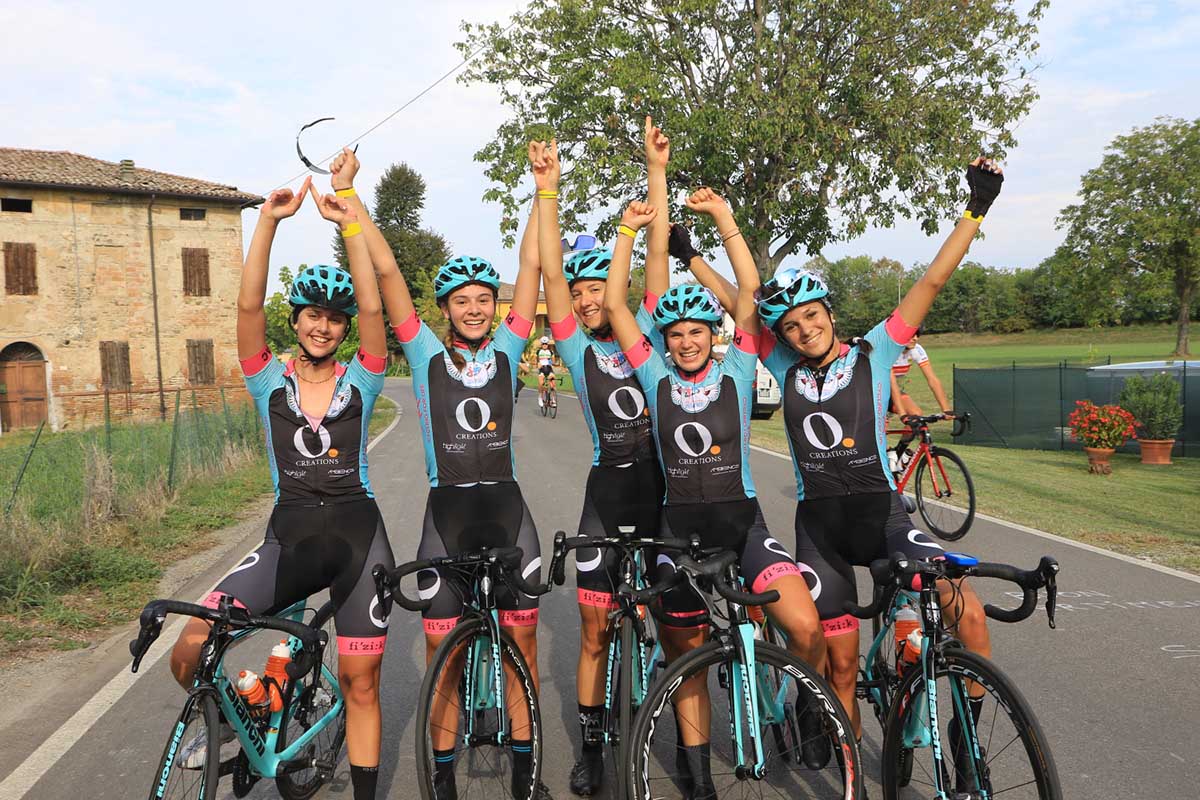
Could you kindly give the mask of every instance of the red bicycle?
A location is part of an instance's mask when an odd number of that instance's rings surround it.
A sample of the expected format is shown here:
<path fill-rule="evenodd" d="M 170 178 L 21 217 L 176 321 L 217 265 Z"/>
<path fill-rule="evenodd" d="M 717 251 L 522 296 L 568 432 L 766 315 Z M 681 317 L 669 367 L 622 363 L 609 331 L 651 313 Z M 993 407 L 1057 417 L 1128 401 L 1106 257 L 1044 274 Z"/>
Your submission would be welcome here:
<path fill-rule="evenodd" d="M 927 416 L 907 415 L 900 418 L 907 427 L 887 430 L 888 435 L 916 432 L 919 442 L 915 450 L 910 449 L 912 442 L 889 449 L 889 466 L 892 470 L 898 492 L 903 496 L 910 480 L 914 482 L 914 492 L 917 510 L 931 532 L 943 540 L 952 541 L 962 538 L 970 528 L 976 513 L 976 496 L 972 479 L 962 459 L 947 448 L 933 445 L 929 425 L 945 418 L 941 414 Z M 957 436 L 970 427 L 970 413 L 953 415 L 955 425 L 951 435 Z"/>

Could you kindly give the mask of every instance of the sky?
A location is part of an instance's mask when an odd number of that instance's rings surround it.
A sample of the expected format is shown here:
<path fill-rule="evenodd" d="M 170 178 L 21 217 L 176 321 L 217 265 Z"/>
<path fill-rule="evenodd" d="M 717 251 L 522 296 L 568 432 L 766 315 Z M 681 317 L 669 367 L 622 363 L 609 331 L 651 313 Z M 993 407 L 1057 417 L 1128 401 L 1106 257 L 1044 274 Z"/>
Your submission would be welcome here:
<path fill-rule="evenodd" d="M 220 182 L 262 195 L 304 170 L 293 149 L 297 129 L 320 116 L 337 118 L 304 134 L 308 157 L 321 158 L 387 116 L 463 60 L 453 43 L 462 39 L 459 23 L 505 21 L 525 6 L 517 0 L 446 0 L 437 4 L 405 2 L 338 4 L 277 3 L 82 3 L 0 0 L 0 75 L 0 146 L 71 151 L 107 160 L 134 159 L 139 166 Z M 1098 165 L 1111 139 L 1163 116 L 1200 118 L 1200 95 L 1193 84 L 1200 68 L 1200 0 L 1053 0 L 1040 26 L 1039 100 L 1017 129 L 1019 144 L 1005 161 L 1006 186 L 968 258 L 990 266 L 1033 268 L 1062 242 L 1053 218 L 1075 199 L 1081 174 Z M 480 199 L 489 184 L 473 156 L 507 116 L 494 88 L 483 85 L 463 86 L 450 77 L 364 140 L 358 152 L 364 166 L 356 184 L 366 196 L 388 164 L 402 160 L 422 174 L 428 185 L 423 223 L 445 236 L 454 252 L 488 256 L 509 281 L 516 276 L 515 252 L 502 249 L 499 232 L 500 206 Z M 897 228 L 874 231 L 822 251 L 827 258 L 864 254 L 915 264 L 931 259 L 940 242 L 903 220 Z M 330 261 L 332 228 L 307 204 L 297 216 L 281 225 L 272 255 L 272 268 Z M 247 243 L 258 211 L 242 214 Z"/>

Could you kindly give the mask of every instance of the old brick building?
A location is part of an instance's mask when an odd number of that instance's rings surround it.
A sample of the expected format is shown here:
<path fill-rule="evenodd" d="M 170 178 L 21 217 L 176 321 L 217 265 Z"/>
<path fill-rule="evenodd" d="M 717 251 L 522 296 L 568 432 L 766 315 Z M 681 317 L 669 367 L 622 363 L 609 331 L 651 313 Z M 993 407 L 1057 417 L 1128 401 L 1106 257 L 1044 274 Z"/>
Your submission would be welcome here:
<path fill-rule="evenodd" d="M 218 387 L 240 385 L 234 337 L 237 293 L 242 257 L 241 209 L 263 199 L 228 186 L 136 167 L 132 161 L 108 162 L 72 153 L 0 148 L 0 241 L 4 286 L 0 301 L 0 424 L 6 429 L 32 426 L 47 418 L 54 430 L 101 422 L 105 397 L 123 414 L 157 416 L 173 402 L 176 388 L 194 388 L 211 403 Z"/>

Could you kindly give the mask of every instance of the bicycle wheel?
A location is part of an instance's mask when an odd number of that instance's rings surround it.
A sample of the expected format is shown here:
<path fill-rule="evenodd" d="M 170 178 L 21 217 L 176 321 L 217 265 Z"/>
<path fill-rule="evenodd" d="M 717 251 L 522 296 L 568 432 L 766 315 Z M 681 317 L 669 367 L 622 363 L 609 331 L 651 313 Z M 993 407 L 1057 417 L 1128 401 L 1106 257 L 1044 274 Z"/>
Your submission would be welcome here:
<path fill-rule="evenodd" d="M 557 414 L 557 395 L 556 391 L 552 389 L 548 394 L 549 402 L 549 414 L 551 418 L 556 418 Z"/>
<path fill-rule="evenodd" d="M 935 763 L 930 745 L 929 696 L 936 697 L 939 738 L 941 744 L 943 789 L 948 795 L 977 797 L 986 796 L 1018 800 L 1060 800 L 1062 793 L 1053 759 L 1044 735 L 1029 705 L 1010 680 L 989 661 L 962 649 L 947 649 L 939 656 L 935 671 L 936 692 L 930 694 L 920 668 L 906 672 L 885 725 L 881 759 L 883 799 L 898 800 L 902 797 L 929 797 L 935 795 Z M 984 688 L 983 705 L 974 725 L 962 724 L 967 715 L 966 695 L 968 679 Z M 902 765 L 901 750 L 915 745 L 910 792 L 899 791 L 897 769 Z M 979 758 L 971 756 L 977 745 Z M 955 730 L 968 734 L 955 736 Z"/>
<path fill-rule="evenodd" d="M 976 508 L 976 497 L 972 479 L 962 459 L 951 451 L 934 445 L 929 451 L 935 469 L 930 469 L 929 461 L 924 459 L 918 464 L 915 475 L 915 491 L 917 506 L 921 516 L 932 533 L 944 540 L 951 541 L 959 539 L 967 533 L 974 519 Z"/>
<path fill-rule="evenodd" d="M 640 664 L 640 652 L 632 621 L 621 616 L 617 632 L 618 656 L 616 692 L 611 711 L 610 731 L 615 739 L 614 756 L 614 767 L 616 779 L 613 784 L 616 800 L 624 800 L 628 796 L 626 783 L 623 779 L 623 766 L 626 762 L 632 722 L 636 711 L 634 707 L 634 680 L 635 663 Z"/>
<path fill-rule="evenodd" d="M 691 778 L 677 761 L 676 744 L 681 726 L 704 739 L 692 723 L 681 721 L 673 711 L 676 694 L 686 680 L 702 674 L 707 682 L 711 701 L 710 741 L 712 781 L 718 797 L 772 797 L 841 798 L 862 796 L 863 772 L 848 715 L 822 677 L 787 651 L 761 641 L 755 644 L 756 660 L 761 667 L 757 684 L 761 694 L 776 686 L 771 702 L 794 707 L 797 699 L 806 703 L 815 698 L 822 713 L 822 735 L 830 736 L 836 756 L 825 770 L 815 771 L 804 768 L 794 750 L 781 748 L 770 731 L 771 722 L 762 717 L 760 730 L 747 730 L 740 759 L 732 731 L 731 698 L 738 695 L 732 676 L 732 652 L 719 643 L 710 642 L 677 659 L 654 684 L 634 722 L 630 746 L 627 779 L 631 798 L 644 799 L 688 795 Z M 764 773 L 760 779 L 749 777 L 738 766 L 753 766 L 754 756 L 750 736 L 761 740 L 765 758 Z M 763 671 L 776 673 L 762 681 Z"/>
<path fill-rule="evenodd" d="M 872 676 L 878 682 L 878 689 L 870 694 L 870 704 L 881 727 L 885 724 L 899 685 L 901 676 L 897 670 L 896 659 L 893 645 L 894 641 L 892 624 L 888 624 L 886 629 L 889 633 L 876 651 L 872 667 Z M 902 787 L 907 785 L 911 774 L 913 759 L 913 751 L 911 747 L 901 748 L 896 765 L 896 784 Z M 878 638 L 885 618 L 881 615 L 876 615 L 872 620 L 872 643 Z"/>
<path fill-rule="evenodd" d="M 547 416 L 549 409 L 549 405 L 547 392 L 544 389 L 539 392 L 539 411 L 543 417 Z"/>
<path fill-rule="evenodd" d="M 316 733 L 306 748 L 297 756 L 307 759 L 310 765 L 305 769 L 277 776 L 276 783 L 280 794 L 287 800 L 308 800 L 333 774 L 338 763 L 345 735 L 345 706 L 338 682 L 337 647 L 333 627 L 334 604 L 328 602 L 317 614 L 312 624 L 325 630 L 329 637 L 323 656 L 322 668 L 317 679 L 309 672 L 293 690 L 293 698 L 280 727 L 277 749 L 281 750 L 322 721 L 330 711 L 338 710 L 337 715 Z"/>
<path fill-rule="evenodd" d="M 207 690 L 189 695 L 163 752 L 150 789 L 149 800 L 207 800 L 216 795 L 219 765 L 219 718 L 215 699 Z"/>
<path fill-rule="evenodd" d="M 434 799 L 434 750 L 453 751 L 446 772 L 451 773 L 459 800 L 496 800 L 503 798 L 527 799 L 540 778 L 541 759 L 540 714 L 531 674 L 522 654 L 511 637 L 502 630 L 499 648 L 504 674 L 504 707 L 498 706 L 491 684 L 490 664 L 492 645 L 483 618 L 463 618 L 436 650 L 423 681 L 417 713 L 419 722 L 416 749 L 417 774 L 422 800 Z M 531 748 L 531 771 L 527 783 L 514 789 L 510 739 L 529 740 Z M 487 686 L 477 686 L 478 678 L 487 682 Z M 474 661 L 476 669 L 463 669 Z"/>
<path fill-rule="evenodd" d="M 802 758 L 800 744 L 802 740 L 795 705 L 783 704 L 782 709 L 782 716 L 768 712 L 770 716 L 767 726 L 777 751 L 789 753 L 798 765 L 802 763 Z M 781 676 L 776 670 L 759 667 L 760 682 L 769 688 L 773 696 L 777 696 L 783 687 L 779 683 Z M 784 635 L 772 624 L 765 624 L 763 632 L 765 641 L 779 647 L 785 647 Z"/>

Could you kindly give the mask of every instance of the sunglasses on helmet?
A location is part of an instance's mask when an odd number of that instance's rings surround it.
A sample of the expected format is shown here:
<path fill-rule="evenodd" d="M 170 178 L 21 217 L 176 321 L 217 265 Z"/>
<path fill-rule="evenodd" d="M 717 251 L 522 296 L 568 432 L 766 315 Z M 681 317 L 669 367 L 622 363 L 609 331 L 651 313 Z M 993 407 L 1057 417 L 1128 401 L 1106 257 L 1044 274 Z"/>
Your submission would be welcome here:
<path fill-rule="evenodd" d="M 564 253 L 593 249 L 597 247 L 597 240 L 595 236 L 589 235 L 578 235 L 575 239 L 573 243 L 569 243 L 568 238 L 562 238 L 561 242 L 562 248 Z"/>
<path fill-rule="evenodd" d="M 757 289 L 753 295 L 757 305 L 774 299 L 796 283 L 807 271 L 800 267 L 789 266 L 778 269 L 772 278 Z M 764 297 L 764 291 L 769 292 Z"/>

